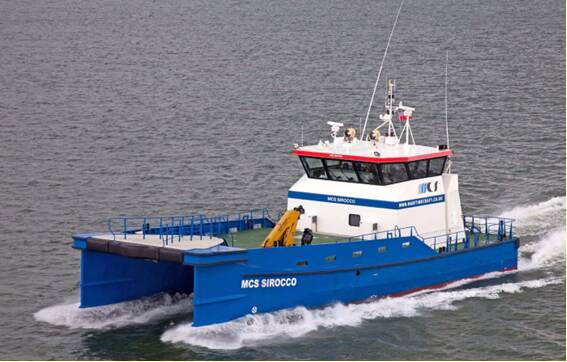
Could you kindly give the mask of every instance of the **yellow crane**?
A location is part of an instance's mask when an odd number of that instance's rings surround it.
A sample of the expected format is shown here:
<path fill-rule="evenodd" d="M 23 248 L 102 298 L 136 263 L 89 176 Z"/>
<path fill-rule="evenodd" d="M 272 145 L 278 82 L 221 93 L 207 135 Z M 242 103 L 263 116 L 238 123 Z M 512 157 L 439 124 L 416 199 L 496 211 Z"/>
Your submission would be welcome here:
<path fill-rule="evenodd" d="M 267 248 L 278 246 L 294 246 L 295 235 L 297 224 L 301 214 L 305 212 L 301 205 L 291 210 L 287 210 L 282 216 L 275 226 L 262 243 L 262 247 Z"/>

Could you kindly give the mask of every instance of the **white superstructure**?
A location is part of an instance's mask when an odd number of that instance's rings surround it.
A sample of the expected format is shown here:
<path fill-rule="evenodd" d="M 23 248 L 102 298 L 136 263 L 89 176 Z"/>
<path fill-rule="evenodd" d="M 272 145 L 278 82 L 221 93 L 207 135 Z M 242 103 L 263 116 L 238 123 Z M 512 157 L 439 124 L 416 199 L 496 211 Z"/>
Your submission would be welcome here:
<path fill-rule="evenodd" d="M 389 81 L 385 113 L 380 116 L 382 124 L 359 139 L 354 128 L 345 129 L 344 136 L 338 136 L 343 123 L 327 122 L 331 127 L 331 139 L 314 145 L 295 148 L 294 153 L 300 157 L 306 173 L 288 190 L 288 209 L 302 205 L 305 211 L 298 224 L 298 230 L 309 228 L 318 233 L 351 236 L 414 225 L 421 236 L 444 233 L 451 233 L 464 230 L 457 175 L 450 173 L 450 159 L 452 152 L 446 145 L 432 147 L 416 145 L 410 123 L 415 109 L 402 104 L 394 105 L 394 83 Z M 397 112 L 403 127 L 398 135 L 392 117 Z"/>

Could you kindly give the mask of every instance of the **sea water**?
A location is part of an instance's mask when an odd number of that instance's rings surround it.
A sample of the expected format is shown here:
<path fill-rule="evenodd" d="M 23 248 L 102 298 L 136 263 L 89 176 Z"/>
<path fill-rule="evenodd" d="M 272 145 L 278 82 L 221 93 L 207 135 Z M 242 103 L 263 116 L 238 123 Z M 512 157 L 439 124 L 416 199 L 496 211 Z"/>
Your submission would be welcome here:
<path fill-rule="evenodd" d="M 316 143 L 330 134 L 326 122 L 332 119 L 356 127 L 364 116 L 398 3 L 367 1 L 261 2 L 149 1 L 51 1 L 0 1 L 0 240 L 2 244 L 0 270 L 0 353 L 7 359 L 565 359 L 565 3 L 560 1 L 486 2 L 406 1 L 386 59 L 379 94 L 388 78 L 397 80 L 398 99 L 417 109 L 412 127 L 418 144 L 445 144 L 444 99 L 445 50 L 449 50 L 448 112 L 454 172 L 459 174 L 464 212 L 512 216 L 521 241 L 519 270 L 450 285 L 444 289 L 356 305 L 339 304 L 317 309 L 297 308 L 242 318 L 228 323 L 193 329 L 191 295 L 163 295 L 87 310 L 78 309 L 79 253 L 70 247 L 72 233 L 105 229 L 105 218 L 122 214 L 222 213 L 268 206 L 276 213 L 285 207 L 287 189 L 303 174 L 300 163 L 290 152 L 294 143 Z M 377 126 L 381 95 L 371 113 L 370 127 Z"/>

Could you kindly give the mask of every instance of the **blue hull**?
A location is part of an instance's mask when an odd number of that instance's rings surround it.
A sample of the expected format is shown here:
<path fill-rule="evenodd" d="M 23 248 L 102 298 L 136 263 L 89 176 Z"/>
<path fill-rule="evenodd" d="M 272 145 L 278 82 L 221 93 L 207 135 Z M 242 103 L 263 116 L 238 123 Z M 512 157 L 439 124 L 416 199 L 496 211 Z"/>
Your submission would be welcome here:
<path fill-rule="evenodd" d="M 283 248 L 255 249 L 240 249 L 224 246 L 192 252 L 186 251 L 179 263 L 137 258 L 90 250 L 82 238 L 76 237 L 74 247 L 82 249 L 81 308 L 119 302 L 162 292 L 194 292 L 194 326 L 201 326 L 224 322 L 249 314 L 266 312 L 297 306 L 315 307 L 337 302 L 345 303 L 409 292 L 491 272 L 516 269 L 519 239 L 511 238 L 473 247 L 468 245 L 461 250 L 441 253 L 431 248 L 416 236 L 407 236 L 363 241 L 344 242 Z"/>
<path fill-rule="evenodd" d="M 300 305 L 314 307 L 337 302 L 345 303 L 407 292 L 439 285 L 496 271 L 517 269 L 517 239 L 510 240 L 457 252 L 439 255 L 415 237 L 323 245 L 314 245 L 306 247 L 249 250 L 241 255 L 246 261 L 223 264 L 206 264 L 205 257 L 188 255 L 184 258 L 186 263 L 195 265 L 194 316 L 193 325 L 200 326 L 228 321 L 247 314 L 267 312 Z M 387 245 L 389 251 L 378 255 L 378 248 Z M 402 249 L 402 244 L 410 241 L 410 247 Z M 335 261 L 325 261 L 325 257 L 335 257 Z M 363 252 L 360 256 L 353 258 L 353 253 Z M 306 262 L 306 266 L 297 266 L 297 262 Z"/>

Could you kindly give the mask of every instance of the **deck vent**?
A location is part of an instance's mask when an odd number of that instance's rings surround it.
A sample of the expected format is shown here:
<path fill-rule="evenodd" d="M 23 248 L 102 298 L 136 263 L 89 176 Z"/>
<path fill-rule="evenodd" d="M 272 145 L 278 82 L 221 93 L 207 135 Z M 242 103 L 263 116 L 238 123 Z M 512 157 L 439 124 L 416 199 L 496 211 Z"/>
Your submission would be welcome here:
<path fill-rule="evenodd" d="M 336 256 L 332 255 L 334 256 L 329 256 L 325 257 L 325 261 L 328 262 L 332 262 L 336 261 Z"/>
<path fill-rule="evenodd" d="M 378 223 L 373 223 L 372 226 L 372 231 L 377 231 L 378 229 Z"/>
<path fill-rule="evenodd" d="M 380 246 L 382 247 L 378 247 L 377 251 L 379 252 L 377 253 L 383 253 L 387 251 L 387 246 Z"/>
<path fill-rule="evenodd" d="M 411 244 L 408 240 L 407 242 L 403 242 L 402 244 L 402 248 L 409 248 Z"/>
<path fill-rule="evenodd" d="M 306 266 L 308 265 L 308 261 L 299 261 L 295 264 L 298 266 Z"/>
<path fill-rule="evenodd" d="M 438 150 L 447 150 L 448 148 L 449 147 L 445 144 L 440 144 L 442 145 L 438 145 Z"/>

